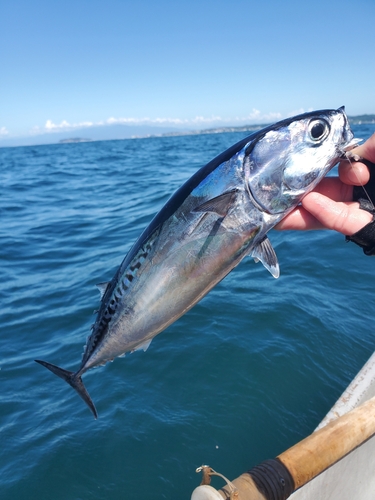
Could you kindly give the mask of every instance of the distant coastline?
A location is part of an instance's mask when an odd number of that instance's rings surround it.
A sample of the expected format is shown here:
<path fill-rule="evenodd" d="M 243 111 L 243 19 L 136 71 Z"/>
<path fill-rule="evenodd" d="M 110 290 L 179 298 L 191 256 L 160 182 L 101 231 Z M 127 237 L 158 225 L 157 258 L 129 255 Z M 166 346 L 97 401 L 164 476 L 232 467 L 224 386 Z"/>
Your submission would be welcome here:
<path fill-rule="evenodd" d="M 133 135 L 131 139 L 140 139 L 150 137 L 164 137 L 185 136 L 190 135 L 213 134 L 236 132 L 250 132 L 259 130 L 271 124 L 263 124 L 256 124 L 237 126 L 227 126 L 204 129 L 192 130 L 179 130 L 157 134 Z M 365 115 L 351 116 L 347 116 L 351 124 L 370 124 L 375 123 L 375 114 L 363 114 Z M 92 142 L 94 139 L 78 138 L 67 138 L 59 141 L 59 143 L 69 143 Z M 111 138 L 106 140 L 112 140 Z"/>
<path fill-rule="evenodd" d="M 88 142 L 92 142 L 92 139 L 84 138 L 69 138 L 65 139 L 61 139 L 59 142 L 60 144 L 67 143 L 77 143 Z"/>
<path fill-rule="evenodd" d="M 363 114 L 365 115 L 360 115 L 351 117 L 349 116 L 348 118 L 351 124 L 362 124 L 375 123 L 375 114 Z"/>
<path fill-rule="evenodd" d="M 272 123 L 267 124 L 261 123 L 263 124 L 257 124 L 238 126 L 229 126 L 206 129 L 198 130 L 169 132 L 158 135 L 161 136 L 176 136 L 187 135 L 210 134 L 218 133 L 235 132 L 248 132 L 259 130 L 271 124 Z M 363 114 L 365 115 L 352 116 L 348 116 L 349 121 L 351 125 L 371 124 L 375 123 L 375 114 Z"/>
<path fill-rule="evenodd" d="M 202 129 L 186 129 L 169 126 L 154 126 L 150 125 L 138 126 L 134 126 L 122 124 L 108 125 L 81 128 L 74 131 L 75 136 L 68 136 L 73 131 L 64 131 L 19 137 L 0 137 L 0 147 L 12 147 L 57 144 L 73 144 L 98 141 L 138 139 L 143 139 L 151 137 L 159 137 L 182 136 L 206 134 L 215 134 L 235 132 L 247 132 L 251 133 L 259 130 L 271 124 L 270 122 L 235 126 L 228 125 Z M 351 125 L 371 125 L 375 124 L 375 114 L 363 114 L 348 117 Z M 85 135 L 90 134 L 90 138 Z"/>

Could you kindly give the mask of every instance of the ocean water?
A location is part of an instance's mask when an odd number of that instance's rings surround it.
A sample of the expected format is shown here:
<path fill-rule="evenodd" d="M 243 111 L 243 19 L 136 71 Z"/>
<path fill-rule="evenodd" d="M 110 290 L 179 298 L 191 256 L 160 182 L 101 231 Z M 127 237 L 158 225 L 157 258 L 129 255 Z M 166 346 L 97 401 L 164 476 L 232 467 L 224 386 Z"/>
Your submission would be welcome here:
<path fill-rule="evenodd" d="M 204 462 L 231 479 L 265 459 L 272 458 L 312 432 L 375 348 L 374 262 L 353 244 L 346 244 L 342 236 L 326 231 L 269 233 L 279 259 L 282 274 L 277 281 L 260 265 L 247 258 L 192 310 L 154 339 L 147 353 L 137 352 L 85 374 L 84 380 L 100 415 L 96 422 L 83 402 L 69 386 L 33 361 L 38 357 L 72 370 L 77 369 L 99 298 L 95 283 L 109 280 L 138 235 L 175 190 L 202 165 L 244 136 L 242 132 L 178 137 L 168 137 L 0 149 L 0 272 L 1 324 L 0 347 L 0 497 L 4 499 L 53 500 L 104 499 L 188 499 L 201 480 L 194 470 Z M 357 137 L 368 138 L 375 130 L 375 125 L 352 126 Z"/>

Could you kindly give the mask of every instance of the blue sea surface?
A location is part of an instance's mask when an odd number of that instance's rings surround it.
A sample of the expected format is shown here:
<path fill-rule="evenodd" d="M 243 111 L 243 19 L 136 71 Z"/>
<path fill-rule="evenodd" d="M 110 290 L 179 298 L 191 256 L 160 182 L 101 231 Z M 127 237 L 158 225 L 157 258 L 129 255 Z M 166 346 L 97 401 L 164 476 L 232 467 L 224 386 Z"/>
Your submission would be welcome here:
<path fill-rule="evenodd" d="M 375 259 L 364 256 L 360 248 L 331 231 L 269 233 L 280 263 L 281 275 L 277 281 L 260 265 L 248 258 L 187 314 L 154 339 L 147 352 L 136 352 L 85 374 L 83 378 L 100 415 L 96 422 L 83 402 L 69 386 L 33 361 L 42 358 L 72 371 L 78 367 L 100 297 L 94 284 L 110 280 L 122 259 L 146 225 L 177 188 L 201 166 L 246 135 L 239 132 L 176 137 L 165 137 L 0 149 L 0 296 L 1 300 L 0 371 L 0 496 L 3 500 L 188 499 L 200 480 L 194 470 L 204 462 L 231 479 L 263 460 L 274 457 L 312 432 L 375 348 L 375 296 L 374 291 Z M 375 125 L 352 126 L 357 137 L 368 138 L 375 130 Z"/>

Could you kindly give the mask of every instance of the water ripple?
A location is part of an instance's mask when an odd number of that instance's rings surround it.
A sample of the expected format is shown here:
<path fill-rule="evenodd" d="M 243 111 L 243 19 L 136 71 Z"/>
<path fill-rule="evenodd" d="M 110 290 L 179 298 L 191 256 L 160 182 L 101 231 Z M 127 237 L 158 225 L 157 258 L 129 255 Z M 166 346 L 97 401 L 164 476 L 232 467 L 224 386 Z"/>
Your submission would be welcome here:
<path fill-rule="evenodd" d="M 2 390 L 0 408 L 2 498 L 106 499 L 129 498 L 188 498 L 198 481 L 193 470 L 204 461 L 233 477 L 264 459 L 273 457 L 311 431 L 373 351 L 375 334 L 369 325 L 375 313 L 373 291 L 374 272 L 372 262 L 353 245 L 345 245 L 342 237 L 327 232 L 270 234 L 281 265 L 281 278 L 275 281 L 261 265 L 247 259 L 193 309 L 154 340 L 147 353 L 138 352 L 86 374 L 84 379 L 99 411 L 100 419 L 95 422 L 74 391 L 33 362 L 35 358 L 47 359 L 69 369 L 77 369 L 99 296 L 94 283 L 109 280 L 138 235 L 170 196 L 199 167 L 244 136 L 238 133 L 186 136 L 0 149 L 0 239 L 1 318 L 0 361 Z M 356 126 L 356 136 L 368 137 L 370 130 Z"/>

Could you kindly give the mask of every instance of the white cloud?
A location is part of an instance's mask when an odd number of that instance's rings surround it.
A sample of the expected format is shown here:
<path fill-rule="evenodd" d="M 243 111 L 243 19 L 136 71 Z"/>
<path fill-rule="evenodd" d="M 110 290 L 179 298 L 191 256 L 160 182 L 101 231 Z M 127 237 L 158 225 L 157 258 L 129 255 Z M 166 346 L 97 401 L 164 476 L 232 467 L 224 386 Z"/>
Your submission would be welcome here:
<path fill-rule="evenodd" d="M 248 115 L 225 118 L 215 115 L 209 117 L 199 116 L 188 119 L 162 117 L 153 118 L 145 117 L 141 118 L 127 117 L 111 117 L 103 121 L 94 122 L 86 121 L 75 123 L 70 123 L 66 120 L 63 120 L 59 123 L 55 123 L 49 118 L 43 127 L 36 126 L 31 131 L 32 135 L 43 133 L 51 133 L 102 126 L 107 126 L 119 124 L 128 125 L 163 125 L 191 127 L 198 126 L 219 126 L 222 124 L 242 124 L 268 122 L 276 121 L 282 118 L 281 114 L 277 112 L 264 113 L 254 108 Z"/>
<path fill-rule="evenodd" d="M 263 113 L 262 114 L 260 110 L 253 108 L 252 112 L 247 115 L 243 117 L 237 117 L 233 120 L 243 122 L 256 122 L 254 121 L 263 122 L 269 122 L 279 120 L 282 118 L 282 114 L 278 112 Z"/>
<path fill-rule="evenodd" d="M 107 119 L 105 123 L 110 125 L 113 124 L 125 124 L 142 125 L 146 124 L 163 125 L 167 124 L 174 125 L 184 125 L 200 123 L 206 123 L 219 121 L 223 120 L 220 118 L 222 117 L 214 116 L 207 118 L 200 116 L 198 116 L 192 119 L 168 118 L 151 118 L 153 119 L 147 117 L 143 118 L 116 118 L 112 117 Z"/>
<path fill-rule="evenodd" d="M 9 133 L 7 129 L 5 129 L 7 128 L 3 126 L 1 127 L 0 128 L 0 137 L 4 137 L 9 135 Z"/>
<path fill-rule="evenodd" d="M 112 117 L 107 119 L 105 123 L 110 125 L 113 124 L 131 124 L 135 125 L 140 124 L 151 124 L 158 125 L 156 124 L 183 125 L 214 124 L 240 122 L 245 123 L 251 121 L 258 120 L 263 122 L 281 119 L 281 114 L 277 112 L 273 113 L 262 114 L 259 110 L 253 109 L 252 112 L 247 115 L 234 117 L 224 118 L 220 116 L 212 115 L 211 117 L 197 116 L 191 119 L 171 118 L 147 118 L 149 117 L 141 118 L 116 118 Z"/>
<path fill-rule="evenodd" d="M 44 127 L 46 132 L 51 132 L 67 130 L 71 129 L 84 128 L 90 127 L 95 125 L 99 125 L 99 123 L 97 124 L 92 123 L 94 122 L 82 122 L 74 124 L 71 124 L 64 120 L 59 124 L 56 124 L 51 121 L 53 120 L 48 119 Z"/>
<path fill-rule="evenodd" d="M 311 107 L 307 109 L 307 110 L 301 107 L 302 108 L 297 109 L 292 111 L 287 114 L 288 117 L 291 117 L 308 112 L 310 112 L 314 110 L 315 109 Z"/>

